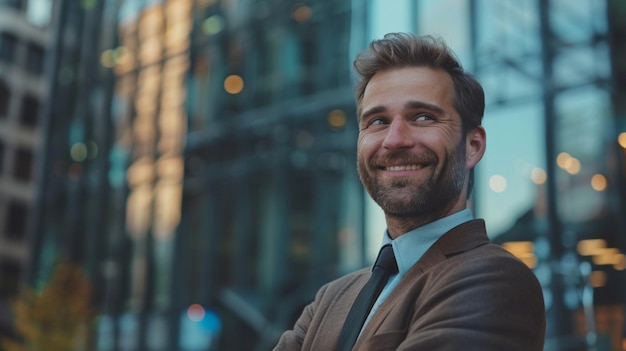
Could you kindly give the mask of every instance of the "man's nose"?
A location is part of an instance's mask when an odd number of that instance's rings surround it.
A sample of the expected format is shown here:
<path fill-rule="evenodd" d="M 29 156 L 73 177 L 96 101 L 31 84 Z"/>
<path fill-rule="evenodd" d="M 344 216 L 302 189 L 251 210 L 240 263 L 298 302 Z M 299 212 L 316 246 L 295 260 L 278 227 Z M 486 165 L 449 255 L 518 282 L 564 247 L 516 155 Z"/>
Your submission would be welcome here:
<path fill-rule="evenodd" d="M 383 147 L 390 149 L 405 148 L 410 148 L 413 144 L 413 139 L 411 127 L 404 120 L 394 119 L 389 125 L 387 129 L 387 133 L 383 142 Z"/>

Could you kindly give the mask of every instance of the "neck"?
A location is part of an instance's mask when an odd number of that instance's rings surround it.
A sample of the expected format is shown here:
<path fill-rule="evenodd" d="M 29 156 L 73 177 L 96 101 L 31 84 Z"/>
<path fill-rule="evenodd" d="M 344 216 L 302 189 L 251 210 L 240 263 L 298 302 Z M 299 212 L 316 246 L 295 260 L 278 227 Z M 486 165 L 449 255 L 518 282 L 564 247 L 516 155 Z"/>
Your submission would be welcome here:
<path fill-rule="evenodd" d="M 391 239 L 395 239 L 404 234 L 410 231 L 442 218 L 443 218 L 467 208 L 465 205 L 461 206 L 452 206 L 439 213 L 430 213 L 426 214 L 424 213 L 409 217 L 401 217 L 386 213 L 385 216 L 387 226 L 387 230 Z"/>

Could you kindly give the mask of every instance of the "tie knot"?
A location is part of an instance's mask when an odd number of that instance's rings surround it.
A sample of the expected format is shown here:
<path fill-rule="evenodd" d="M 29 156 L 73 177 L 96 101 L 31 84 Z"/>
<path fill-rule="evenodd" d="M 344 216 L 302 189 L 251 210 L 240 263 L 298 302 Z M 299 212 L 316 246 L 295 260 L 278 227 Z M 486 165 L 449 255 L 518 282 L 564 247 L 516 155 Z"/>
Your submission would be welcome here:
<path fill-rule="evenodd" d="M 398 269 L 395 257 L 392 246 L 389 243 L 381 248 L 381 250 L 375 263 L 373 268 L 379 267 L 383 269 L 390 275 L 397 273 Z"/>

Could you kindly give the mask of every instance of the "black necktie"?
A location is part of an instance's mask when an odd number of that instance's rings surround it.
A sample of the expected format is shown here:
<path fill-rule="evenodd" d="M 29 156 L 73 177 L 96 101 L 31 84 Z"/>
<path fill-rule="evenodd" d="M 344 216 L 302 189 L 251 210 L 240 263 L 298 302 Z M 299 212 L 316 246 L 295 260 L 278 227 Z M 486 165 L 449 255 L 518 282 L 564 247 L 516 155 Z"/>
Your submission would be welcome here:
<path fill-rule="evenodd" d="M 371 310 L 373 305 L 386 283 L 390 275 L 397 273 L 398 269 L 392 247 L 391 245 L 385 245 L 381 250 L 373 267 L 370 279 L 362 289 L 353 304 L 346 318 L 343 328 L 339 337 L 337 351 L 348 351 L 352 349 L 368 315 Z"/>

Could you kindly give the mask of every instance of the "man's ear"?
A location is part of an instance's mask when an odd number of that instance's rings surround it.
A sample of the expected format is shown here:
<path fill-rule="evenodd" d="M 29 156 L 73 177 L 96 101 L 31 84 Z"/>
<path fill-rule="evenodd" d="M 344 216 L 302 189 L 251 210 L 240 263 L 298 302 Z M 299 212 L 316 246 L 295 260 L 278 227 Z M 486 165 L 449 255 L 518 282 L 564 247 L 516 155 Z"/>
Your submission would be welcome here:
<path fill-rule="evenodd" d="M 486 133 L 483 127 L 480 125 L 471 130 L 466 136 L 466 165 L 467 169 L 474 168 L 477 163 L 481 160 L 484 154 L 486 147 Z"/>

